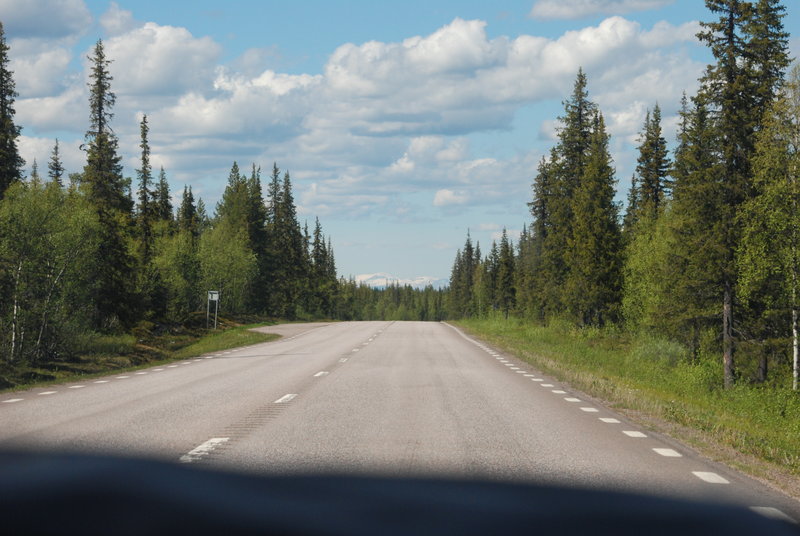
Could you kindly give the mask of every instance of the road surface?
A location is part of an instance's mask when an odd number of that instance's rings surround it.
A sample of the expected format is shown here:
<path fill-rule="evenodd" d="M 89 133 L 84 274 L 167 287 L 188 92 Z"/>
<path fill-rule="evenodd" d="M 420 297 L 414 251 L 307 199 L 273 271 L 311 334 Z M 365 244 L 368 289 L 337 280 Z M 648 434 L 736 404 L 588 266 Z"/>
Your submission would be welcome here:
<path fill-rule="evenodd" d="M 698 499 L 727 501 L 753 508 L 766 515 L 800 519 L 800 503 L 726 467 L 706 460 L 684 445 L 636 425 L 592 399 L 444 323 L 398 322 L 354 322 L 326 324 L 295 324 L 261 329 L 284 335 L 277 341 L 207 355 L 196 359 L 80 382 L 0 395 L 0 449 L 50 450 L 131 455 L 203 466 L 272 474 L 336 473 L 401 476 L 435 476 L 562 484 Z"/>

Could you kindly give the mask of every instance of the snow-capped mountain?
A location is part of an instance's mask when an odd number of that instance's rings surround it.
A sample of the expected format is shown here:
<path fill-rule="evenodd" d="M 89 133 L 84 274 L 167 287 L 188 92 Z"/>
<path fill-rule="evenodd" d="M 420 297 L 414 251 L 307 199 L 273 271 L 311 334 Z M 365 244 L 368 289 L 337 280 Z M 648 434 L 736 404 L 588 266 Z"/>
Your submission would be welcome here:
<path fill-rule="evenodd" d="M 437 289 L 446 287 L 449 283 L 449 279 L 439 279 L 428 276 L 420 276 L 413 279 L 401 279 L 387 273 L 376 273 L 372 274 L 363 274 L 355 276 L 356 283 L 363 283 L 371 287 L 378 288 L 384 288 L 390 285 L 397 284 L 401 286 L 409 285 L 418 289 L 423 289 L 429 285 Z"/>

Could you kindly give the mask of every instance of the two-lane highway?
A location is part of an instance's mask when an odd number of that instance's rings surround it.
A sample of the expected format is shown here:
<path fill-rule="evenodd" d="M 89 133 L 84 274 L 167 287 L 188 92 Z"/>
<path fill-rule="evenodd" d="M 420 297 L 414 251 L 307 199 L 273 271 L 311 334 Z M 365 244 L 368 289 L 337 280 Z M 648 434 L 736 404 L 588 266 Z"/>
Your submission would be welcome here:
<path fill-rule="evenodd" d="M 0 448 L 28 449 L 51 448 L 153 457 L 186 463 L 266 473 L 329 473 L 449 476 L 554 483 L 683 497 L 732 501 L 770 515 L 800 519 L 800 504 L 749 478 L 703 458 L 681 444 L 636 425 L 593 400 L 445 324 L 413 322 L 356 322 L 278 327 L 286 336 L 279 341 L 213 354 L 175 364 L 78 383 L 0 395 Z"/>

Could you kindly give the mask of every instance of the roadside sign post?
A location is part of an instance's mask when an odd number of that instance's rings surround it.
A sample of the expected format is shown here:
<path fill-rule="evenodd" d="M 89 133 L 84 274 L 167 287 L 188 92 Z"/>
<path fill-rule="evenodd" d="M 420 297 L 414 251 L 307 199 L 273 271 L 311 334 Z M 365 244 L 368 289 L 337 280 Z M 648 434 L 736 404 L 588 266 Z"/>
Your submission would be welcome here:
<path fill-rule="evenodd" d="M 207 329 L 209 324 L 210 308 L 211 301 L 215 302 L 215 308 L 214 327 L 215 331 L 217 327 L 217 323 L 219 304 L 219 291 L 208 290 L 207 311 L 207 318 L 206 327 Z"/>

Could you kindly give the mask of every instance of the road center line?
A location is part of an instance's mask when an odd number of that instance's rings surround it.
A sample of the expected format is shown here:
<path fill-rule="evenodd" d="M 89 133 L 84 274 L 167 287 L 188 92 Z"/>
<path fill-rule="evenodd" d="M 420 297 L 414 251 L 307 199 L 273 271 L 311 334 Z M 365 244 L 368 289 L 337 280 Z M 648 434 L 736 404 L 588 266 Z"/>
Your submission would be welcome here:
<path fill-rule="evenodd" d="M 84 385 L 73 385 L 68 387 L 71 389 L 78 389 L 83 388 L 86 386 Z"/>
<path fill-rule="evenodd" d="M 542 383 L 541 386 L 547 388 L 551 388 L 555 386 L 552 384 L 546 383 Z"/>
<path fill-rule="evenodd" d="M 40 397 L 41 396 L 56 394 L 58 392 L 56 391 L 44 391 L 46 392 L 42 392 L 38 393 Z"/>
<path fill-rule="evenodd" d="M 12 399 L 8 399 L 1 402 L 4 403 L 14 403 L 25 400 L 21 398 L 14 398 Z"/>
<path fill-rule="evenodd" d="M 278 404 L 282 403 L 286 403 L 294 399 L 297 395 L 298 394 L 287 394 L 275 401 L 274 403 Z"/>
<path fill-rule="evenodd" d="M 562 390 L 552 390 L 552 393 L 557 394 L 566 394 L 566 392 Z"/>
<path fill-rule="evenodd" d="M 580 398 L 568 397 L 563 400 L 570 402 L 581 402 Z"/>
<path fill-rule="evenodd" d="M 717 484 L 731 484 L 728 480 L 721 476 L 712 472 L 694 471 L 691 473 L 698 478 L 708 483 Z"/>
<path fill-rule="evenodd" d="M 102 384 L 110 382 L 107 380 L 99 380 L 97 381 L 92 382 L 96 384 Z"/>
<path fill-rule="evenodd" d="M 596 408 L 592 407 L 581 407 L 580 409 L 585 412 L 590 413 L 596 413 L 600 411 Z"/>
<path fill-rule="evenodd" d="M 123 376 L 119 376 L 115 378 L 117 379 L 126 379 L 130 377 L 131 376 L 124 375 Z"/>
<path fill-rule="evenodd" d="M 321 377 L 326 375 L 330 373 L 326 371 L 321 371 L 315 374 L 314 373 L 314 377 Z"/>
<path fill-rule="evenodd" d="M 212 438 L 195 448 L 179 458 L 180 463 L 191 463 L 199 460 L 210 453 L 221 444 L 223 444 L 230 439 L 226 437 L 224 438 Z"/>
<path fill-rule="evenodd" d="M 605 423 L 614 424 L 619 424 L 620 422 L 618 419 L 614 418 L 600 418 L 599 420 Z"/>
<path fill-rule="evenodd" d="M 345 358 L 340 358 L 339 362 L 344 363 L 348 361 L 348 358 L 344 357 Z"/>

